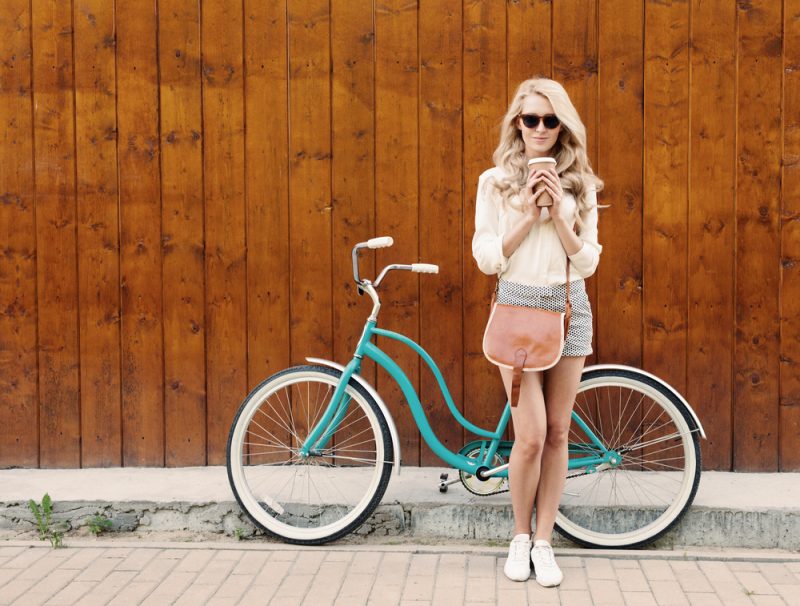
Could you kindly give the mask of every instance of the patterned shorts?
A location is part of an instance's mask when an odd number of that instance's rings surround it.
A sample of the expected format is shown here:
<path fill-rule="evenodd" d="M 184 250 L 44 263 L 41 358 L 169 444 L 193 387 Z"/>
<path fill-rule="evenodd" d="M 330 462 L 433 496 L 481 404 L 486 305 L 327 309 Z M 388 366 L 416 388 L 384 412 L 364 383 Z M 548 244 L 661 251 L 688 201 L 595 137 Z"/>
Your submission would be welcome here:
<path fill-rule="evenodd" d="M 572 315 L 562 354 L 564 356 L 586 356 L 592 353 L 592 342 L 593 330 L 591 306 L 586 292 L 584 280 L 580 279 L 570 283 L 570 296 L 572 304 Z M 497 297 L 497 303 L 516 305 L 561 312 L 565 312 L 566 300 L 566 285 L 546 286 L 530 286 L 500 279 L 498 284 Z"/>

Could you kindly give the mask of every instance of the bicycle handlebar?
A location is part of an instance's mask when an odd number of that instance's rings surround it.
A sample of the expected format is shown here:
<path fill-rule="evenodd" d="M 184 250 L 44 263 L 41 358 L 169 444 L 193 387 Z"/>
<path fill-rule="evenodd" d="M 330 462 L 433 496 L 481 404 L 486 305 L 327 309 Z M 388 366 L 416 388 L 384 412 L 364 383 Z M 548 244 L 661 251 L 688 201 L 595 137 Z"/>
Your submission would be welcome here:
<path fill-rule="evenodd" d="M 355 245 L 352 252 L 353 270 L 354 281 L 361 287 L 367 284 L 372 284 L 376 289 L 384 277 L 389 271 L 396 269 L 409 270 L 416 273 L 439 273 L 439 265 L 423 263 L 417 263 L 406 265 L 393 264 L 385 267 L 380 273 L 378 277 L 373 284 L 370 281 L 361 279 L 359 273 L 359 262 L 358 251 L 363 248 L 376 249 L 389 247 L 393 245 L 393 238 L 388 236 L 373 238 L 365 242 L 361 242 Z M 361 288 L 359 288 L 359 294 L 363 294 Z"/>

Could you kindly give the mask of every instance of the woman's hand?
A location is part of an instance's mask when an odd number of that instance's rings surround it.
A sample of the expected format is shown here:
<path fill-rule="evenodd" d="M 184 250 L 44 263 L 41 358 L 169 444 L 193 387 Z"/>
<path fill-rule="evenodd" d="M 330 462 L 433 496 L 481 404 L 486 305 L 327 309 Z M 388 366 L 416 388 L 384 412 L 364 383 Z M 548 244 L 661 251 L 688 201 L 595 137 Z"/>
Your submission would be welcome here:
<path fill-rule="evenodd" d="M 540 189 L 537 193 L 533 195 L 534 199 L 538 197 L 541 193 L 546 192 L 551 196 L 553 203 L 549 209 L 549 213 L 552 218 L 561 218 L 560 212 L 563 195 L 563 189 L 559 178 L 554 168 L 540 169 L 533 171 L 528 181 L 529 187 L 533 188 L 540 182 L 544 184 L 544 187 Z"/>

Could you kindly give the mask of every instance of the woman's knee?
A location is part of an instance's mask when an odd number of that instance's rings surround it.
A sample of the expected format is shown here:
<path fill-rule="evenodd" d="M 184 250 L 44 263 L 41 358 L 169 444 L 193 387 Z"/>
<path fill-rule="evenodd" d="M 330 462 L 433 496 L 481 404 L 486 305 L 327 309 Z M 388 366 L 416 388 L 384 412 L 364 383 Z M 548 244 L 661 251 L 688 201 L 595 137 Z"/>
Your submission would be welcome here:
<path fill-rule="evenodd" d="M 515 454 L 520 454 L 524 459 L 534 460 L 540 456 L 544 446 L 546 437 L 544 433 L 539 431 L 529 433 L 525 435 L 515 435 L 514 446 Z"/>
<path fill-rule="evenodd" d="M 548 423 L 546 439 L 546 443 L 548 447 L 561 447 L 567 444 L 568 440 L 570 425 L 568 424 L 554 422 L 552 423 Z"/>

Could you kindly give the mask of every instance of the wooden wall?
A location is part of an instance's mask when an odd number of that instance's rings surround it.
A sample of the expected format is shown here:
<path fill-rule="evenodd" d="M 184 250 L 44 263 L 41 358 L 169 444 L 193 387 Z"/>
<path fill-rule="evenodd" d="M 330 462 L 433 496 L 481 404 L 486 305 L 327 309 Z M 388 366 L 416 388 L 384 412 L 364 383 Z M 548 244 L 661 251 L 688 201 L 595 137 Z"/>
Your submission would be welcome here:
<path fill-rule="evenodd" d="M 439 276 L 392 275 L 385 285 L 382 325 L 407 332 L 435 356 L 466 415 L 483 426 L 496 423 L 502 393 L 495 371 L 481 356 L 480 342 L 492 280 L 478 273 L 470 253 L 477 176 L 490 164 L 501 117 L 518 81 L 537 73 L 563 81 L 588 127 L 591 162 L 606 182 L 601 220 L 602 261 L 589 287 L 596 315 L 596 354 L 591 361 L 633 364 L 662 376 L 687 396 L 705 423 L 704 464 L 713 470 L 800 470 L 800 0 L 285 0 L 3 0 L 0 9 L 0 466 L 50 467 L 221 464 L 233 411 L 250 388 L 276 370 L 311 355 L 347 361 L 369 306 L 353 292 L 349 252 L 354 243 L 376 235 L 393 235 L 396 245 L 364 259 L 367 274 L 389 262 L 431 262 L 442 266 Z M 435 381 L 406 351 L 395 351 L 416 382 L 436 428 L 453 449 L 465 440 L 437 397 Z M 437 465 L 387 378 L 367 368 L 395 412 L 407 464 Z"/>

